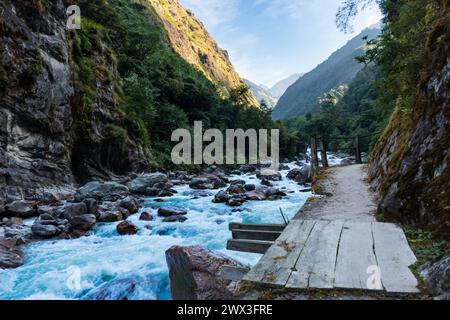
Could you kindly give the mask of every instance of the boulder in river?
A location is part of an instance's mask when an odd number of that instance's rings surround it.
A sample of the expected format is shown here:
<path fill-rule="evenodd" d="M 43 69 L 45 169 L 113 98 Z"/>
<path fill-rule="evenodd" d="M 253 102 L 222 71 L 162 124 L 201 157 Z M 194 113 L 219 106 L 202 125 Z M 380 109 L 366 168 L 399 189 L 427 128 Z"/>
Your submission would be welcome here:
<path fill-rule="evenodd" d="M 122 221 L 124 222 L 119 223 L 116 228 L 118 233 L 121 235 L 134 235 L 136 234 L 138 230 L 136 226 L 130 222 L 126 221 Z"/>
<path fill-rule="evenodd" d="M 243 185 L 241 184 L 235 184 L 233 185 L 232 185 L 225 191 L 229 194 L 241 194 L 245 193 L 245 190 Z"/>
<path fill-rule="evenodd" d="M 183 215 L 172 215 L 174 216 L 170 216 L 163 219 L 163 222 L 173 223 L 178 222 L 185 222 L 188 218 Z"/>
<path fill-rule="evenodd" d="M 141 221 L 153 221 L 154 218 L 153 217 L 150 213 L 146 212 L 142 212 L 139 219 Z"/>
<path fill-rule="evenodd" d="M 121 212 L 119 211 L 103 211 L 105 212 L 101 212 L 98 218 L 98 221 L 101 222 L 116 222 L 122 220 L 123 220 L 123 216 Z"/>
<path fill-rule="evenodd" d="M 17 244 L 16 240 L 10 239 L 6 240 L 0 240 L 0 269 L 4 269 L 17 268 L 23 264 L 23 256 L 22 252 L 20 248 Z"/>
<path fill-rule="evenodd" d="M 287 178 L 294 181 L 298 183 L 302 183 L 302 184 L 311 182 L 312 176 L 311 166 L 307 165 L 302 166 L 304 167 L 292 169 L 289 173 L 288 172 Z"/>
<path fill-rule="evenodd" d="M 222 188 L 226 186 L 226 183 L 221 179 L 217 176 L 213 174 L 205 174 L 193 179 L 189 185 L 190 189 L 200 190 L 213 189 L 217 189 Z"/>
<path fill-rule="evenodd" d="M 72 203 L 68 204 L 63 208 L 64 216 L 66 219 L 70 220 L 74 218 L 75 217 L 84 215 L 88 213 L 88 210 L 86 205 L 83 201 L 79 203 Z"/>
<path fill-rule="evenodd" d="M 161 184 L 163 185 L 168 182 L 168 176 L 163 173 L 148 173 L 150 174 L 145 174 L 136 178 L 128 183 L 127 185 L 130 191 L 135 194 L 139 194 L 153 196 L 147 193 L 151 190 L 153 195 L 152 187 L 160 191 L 161 188 L 154 187 L 156 186 L 154 185 Z"/>
<path fill-rule="evenodd" d="M 71 219 L 70 224 L 73 229 L 83 231 L 88 231 L 92 229 L 92 228 L 96 223 L 96 219 L 95 215 L 89 214 L 85 214 L 83 215 L 77 216 Z"/>
<path fill-rule="evenodd" d="M 232 299 L 237 287 L 236 283 L 222 278 L 218 275 L 220 268 L 225 265 L 243 267 L 241 264 L 225 256 L 205 249 L 199 246 L 183 247 L 175 246 L 166 251 L 166 258 L 169 269 L 170 282 L 172 297 L 175 300 L 228 300 Z"/>
<path fill-rule="evenodd" d="M 257 187 L 253 184 L 245 184 L 244 187 L 245 191 L 254 191 L 256 188 Z"/>
<path fill-rule="evenodd" d="M 183 208 L 178 207 L 174 206 L 165 206 L 158 209 L 158 216 L 163 217 L 167 217 L 181 215 L 186 215 L 188 211 Z"/>
<path fill-rule="evenodd" d="M 34 237 L 40 239 L 49 239 L 57 236 L 61 234 L 62 231 L 56 226 L 52 224 L 46 224 L 36 221 L 32 226 L 31 228 L 33 236 Z"/>
<path fill-rule="evenodd" d="M 216 203 L 225 203 L 231 199 L 230 195 L 228 194 L 223 190 L 220 190 L 215 196 L 213 202 Z"/>
<path fill-rule="evenodd" d="M 104 197 L 113 195 L 113 194 L 121 196 L 127 196 L 129 193 L 129 189 L 124 185 L 120 184 L 116 182 L 102 182 L 94 181 L 88 183 L 82 187 L 78 189 L 74 199 L 77 201 L 82 201 L 89 198 L 99 199 L 103 199 Z"/>
<path fill-rule="evenodd" d="M 265 179 L 271 181 L 280 181 L 282 180 L 282 176 L 281 175 L 278 171 L 266 168 L 263 169 L 257 173 L 257 178 L 259 178 L 261 180 Z"/>
<path fill-rule="evenodd" d="M 6 211 L 6 215 L 9 216 L 19 217 L 24 219 L 34 217 L 38 215 L 38 211 L 37 210 L 32 203 L 27 201 L 21 200 L 17 201 L 15 201 L 6 205 L 5 207 Z"/>

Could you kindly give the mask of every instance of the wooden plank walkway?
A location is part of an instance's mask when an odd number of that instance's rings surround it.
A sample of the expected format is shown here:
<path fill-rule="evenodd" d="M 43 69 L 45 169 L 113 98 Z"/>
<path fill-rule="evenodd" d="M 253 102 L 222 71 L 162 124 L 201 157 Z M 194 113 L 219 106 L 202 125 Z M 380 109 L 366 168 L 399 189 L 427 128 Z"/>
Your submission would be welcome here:
<path fill-rule="evenodd" d="M 352 289 L 382 291 L 389 293 L 419 293 L 417 280 L 408 267 L 415 263 L 416 259 L 401 228 L 393 224 L 369 222 L 294 220 L 286 228 L 257 264 L 242 279 L 269 287 L 295 289 Z"/>

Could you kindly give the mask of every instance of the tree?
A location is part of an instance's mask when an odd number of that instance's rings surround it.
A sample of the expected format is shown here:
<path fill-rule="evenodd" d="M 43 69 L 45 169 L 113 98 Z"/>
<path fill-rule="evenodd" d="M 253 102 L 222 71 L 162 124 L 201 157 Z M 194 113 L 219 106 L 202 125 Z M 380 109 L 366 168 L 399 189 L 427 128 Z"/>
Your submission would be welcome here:
<path fill-rule="evenodd" d="M 345 32 L 353 32 L 352 20 L 353 20 L 360 10 L 364 10 L 368 6 L 374 4 L 380 4 L 382 0 L 344 0 L 341 6 L 340 6 L 336 15 L 336 23 L 339 29 Z"/>

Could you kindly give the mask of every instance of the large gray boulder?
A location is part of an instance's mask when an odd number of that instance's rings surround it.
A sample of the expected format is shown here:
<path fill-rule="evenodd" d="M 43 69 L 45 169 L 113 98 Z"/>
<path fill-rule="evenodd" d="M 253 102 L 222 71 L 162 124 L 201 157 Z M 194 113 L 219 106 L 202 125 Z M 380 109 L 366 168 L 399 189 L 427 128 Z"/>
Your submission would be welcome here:
<path fill-rule="evenodd" d="M 71 227 L 75 230 L 83 231 L 87 231 L 91 230 L 94 225 L 96 224 L 96 219 L 95 215 L 89 214 L 85 214 L 83 215 L 77 216 L 73 218 L 70 222 Z"/>
<path fill-rule="evenodd" d="M 131 193 L 138 194 L 147 195 L 148 190 L 152 190 L 153 187 L 158 184 L 164 184 L 168 182 L 168 175 L 161 173 L 148 173 L 150 174 L 145 174 L 136 178 L 128 183 L 127 185 Z"/>
<path fill-rule="evenodd" d="M 187 210 L 183 208 L 174 206 L 165 206 L 158 209 L 158 216 L 166 218 L 169 217 L 174 216 L 185 215 L 187 214 Z"/>
<path fill-rule="evenodd" d="M 287 178 L 294 181 L 298 183 L 310 183 L 312 180 L 312 175 L 311 166 L 307 165 L 305 165 L 301 168 L 297 168 L 293 169 L 288 173 Z"/>
<path fill-rule="evenodd" d="M 237 287 L 232 281 L 223 279 L 218 275 L 221 267 L 225 265 L 243 267 L 241 264 L 225 256 L 205 249 L 199 246 L 185 247 L 175 246 L 166 251 L 166 258 L 169 269 L 170 282 L 172 297 L 175 300 L 228 300 L 232 299 Z"/>
<path fill-rule="evenodd" d="M 24 219 L 36 216 L 38 215 L 38 212 L 31 202 L 20 200 L 19 201 L 15 201 L 6 205 L 5 207 L 7 216 L 12 216 L 22 218 Z"/>
<path fill-rule="evenodd" d="M 14 239 L 10 239 L 8 240 L 0 240 L 0 269 L 17 268 L 23 264 L 23 256 L 22 252 Z"/>
<path fill-rule="evenodd" d="M 78 189 L 74 199 L 77 201 L 82 201 L 86 199 L 92 198 L 98 200 L 111 195 L 127 196 L 129 194 L 129 190 L 127 186 L 120 184 L 116 182 L 102 182 L 94 181 L 88 183 L 82 187 Z"/>

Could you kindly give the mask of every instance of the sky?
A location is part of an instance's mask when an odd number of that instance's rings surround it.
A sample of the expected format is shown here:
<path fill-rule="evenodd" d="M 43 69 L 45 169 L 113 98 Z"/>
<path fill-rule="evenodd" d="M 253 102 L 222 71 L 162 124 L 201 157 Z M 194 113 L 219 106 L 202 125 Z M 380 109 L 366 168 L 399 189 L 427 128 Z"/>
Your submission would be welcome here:
<path fill-rule="evenodd" d="M 313 69 L 365 28 L 379 22 L 381 14 L 376 6 L 367 8 L 357 16 L 353 24 L 355 32 L 346 34 L 336 28 L 335 21 L 335 15 L 342 0 L 180 0 L 181 4 L 195 13 L 218 43 L 220 47 L 228 51 L 232 62 L 240 76 L 258 84 L 270 87 L 277 82 L 295 73 L 305 73 Z"/>

